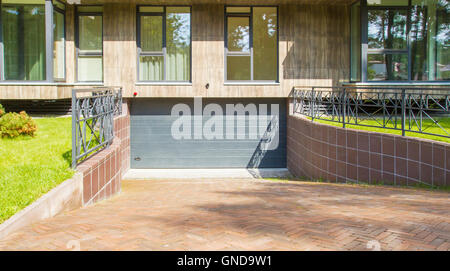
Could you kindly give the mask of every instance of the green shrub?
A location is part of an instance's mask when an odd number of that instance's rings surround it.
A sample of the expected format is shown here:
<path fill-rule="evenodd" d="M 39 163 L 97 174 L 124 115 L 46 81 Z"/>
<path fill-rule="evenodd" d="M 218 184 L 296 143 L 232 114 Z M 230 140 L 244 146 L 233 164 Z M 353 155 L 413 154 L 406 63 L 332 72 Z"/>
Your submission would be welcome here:
<path fill-rule="evenodd" d="M 6 113 L 4 107 L 3 108 L 2 104 L 0 104 L 0 117 L 4 115 Z"/>
<path fill-rule="evenodd" d="M 5 114 L 0 118 L 0 133 L 1 137 L 8 137 L 12 138 L 21 135 L 25 135 L 34 136 L 37 129 L 36 123 L 31 117 L 27 115 L 25 111 L 21 111 L 23 112 L 17 113 L 13 112 Z"/>

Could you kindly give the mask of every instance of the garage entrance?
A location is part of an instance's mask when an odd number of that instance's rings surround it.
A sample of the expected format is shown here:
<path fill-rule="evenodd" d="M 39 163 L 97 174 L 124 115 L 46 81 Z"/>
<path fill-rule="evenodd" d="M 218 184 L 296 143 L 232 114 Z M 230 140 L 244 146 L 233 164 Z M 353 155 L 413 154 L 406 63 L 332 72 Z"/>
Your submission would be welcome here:
<path fill-rule="evenodd" d="M 195 98 L 177 99 L 156 98 L 158 99 L 134 99 L 131 106 L 131 168 L 139 169 L 156 168 L 286 168 L 286 99 L 259 99 L 205 99 Z"/>

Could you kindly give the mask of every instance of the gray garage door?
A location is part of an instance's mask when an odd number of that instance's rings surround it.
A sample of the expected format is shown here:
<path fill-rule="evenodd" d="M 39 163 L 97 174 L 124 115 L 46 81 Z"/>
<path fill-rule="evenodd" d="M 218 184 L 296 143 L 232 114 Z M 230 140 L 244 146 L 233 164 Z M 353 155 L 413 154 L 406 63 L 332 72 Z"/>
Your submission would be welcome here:
<path fill-rule="evenodd" d="M 282 99 L 204 99 L 199 103 L 195 104 L 193 99 L 134 99 L 131 106 L 131 167 L 139 169 L 144 168 L 286 168 L 286 100 Z M 256 107 L 257 113 L 247 113 L 253 112 Z M 233 112 L 231 116 L 225 113 Z M 179 116 L 185 114 L 183 118 Z"/>

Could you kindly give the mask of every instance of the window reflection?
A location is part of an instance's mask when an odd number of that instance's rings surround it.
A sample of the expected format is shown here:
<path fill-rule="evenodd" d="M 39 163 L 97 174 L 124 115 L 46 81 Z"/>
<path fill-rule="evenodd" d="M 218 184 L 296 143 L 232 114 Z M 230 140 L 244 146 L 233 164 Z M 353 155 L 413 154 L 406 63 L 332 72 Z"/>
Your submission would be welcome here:
<path fill-rule="evenodd" d="M 412 80 L 450 80 L 449 47 L 450 29 L 449 12 L 450 8 L 448 2 L 444 0 L 414 0 L 411 9 L 411 32 L 410 32 L 412 63 Z"/>
<path fill-rule="evenodd" d="M 46 72 L 46 53 L 45 30 L 45 12 L 44 1 L 35 1 L 37 4 L 28 5 L 24 4 L 2 4 L 1 14 L 2 22 L 2 33 L 4 61 L 4 80 L 25 80 L 36 81 L 45 80 Z M 24 1 L 15 1 L 19 3 Z"/>
<path fill-rule="evenodd" d="M 250 52 L 250 36 L 249 17 L 228 17 L 228 51 Z"/>
<path fill-rule="evenodd" d="M 384 80 L 397 81 L 408 80 L 408 54 L 368 54 L 368 79 L 374 81 L 380 81 Z"/>
<path fill-rule="evenodd" d="M 358 2 L 352 6 L 351 19 L 352 30 L 351 37 L 351 81 L 358 81 L 362 78 L 369 80 L 399 80 L 422 81 L 450 80 L 450 9 L 449 0 L 368 0 L 365 8 L 360 11 Z M 362 27 L 367 29 L 367 36 L 359 36 L 358 22 L 360 25 L 363 11 L 367 17 L 367 24 Z M 362 75 L 358 75 L 359 65 L 363 64 L 365 57 L 367 57 L 367 66 L 362 68 Z M 367 38 L 367 47 L 361 45 Z M 361 17 L 358 16 L 361 11 Z"/>
<path fill-rule="evenodd" d="M 368 34 L 369 48 L 386 49 L 406 49 L 406 37 L 407 15 L 407 10 L 392 10 L 388 9 L 386 10 L 369 10 L 368 15 Z"/>
<path fill-rule="evenodd" d="M 436 45 L 436 80 L 450 80 L 450 13 L 450 5 L 448 1 L 444 0 L 439 0 L 437 6 L 436 23 L 437 27 L 436 34 L 434 38 Z"/>

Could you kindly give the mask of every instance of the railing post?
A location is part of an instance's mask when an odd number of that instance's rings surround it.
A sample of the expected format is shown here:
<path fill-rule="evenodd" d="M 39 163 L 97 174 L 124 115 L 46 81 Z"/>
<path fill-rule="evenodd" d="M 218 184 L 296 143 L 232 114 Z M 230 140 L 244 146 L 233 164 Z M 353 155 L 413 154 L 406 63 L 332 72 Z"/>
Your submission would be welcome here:
<path fill-rule="evenodd" d="M 119 98 L 120 96 L 119 101 L 119 116 L 122 115 L 122 102 L 123 98 L 122 93 L 123 89 L 124 88 L 120 87 L 119 92 Z"/>
<path fill-rule="evenodd" d="M 72 108 L 71 106 L 72 114 L 72 165 L 71 165 L 73 169 L 75 169 L 77 164 L 77 143 L 76 145 L 77 139 L 76 126 L 77 122 L 76 115 L 77 117 L 76 98 L 76 90 L 74 89 L 72 89 Z"/>
<path fill-rule="evenodd" d="M 314 100 L 315 96 L 314 95 L 314 87 L 312 87 L 311 94 L 310 108 L 311 114 L 311 120 L 314 121 L 314 113 L 315 115 L 314 108 L 314 102 L 315 104 Z"/>
<path fill-rule="evenodd" d="M 293 115 L 295 115 L 296 107 L 296 91 L 294 86 L 293 91 Z"/>
<path fill-rule="evenodd" d="M 401 98 L 401 107 L 402 113 L 401 118 L 402 136 L 405 136 L 405 132 L 406 118 L 406 93 L 405 89 L 402 89 Z"/>
<path fill-rule="evenodd" d="M 346 128 L 346 122 L 345 124 L 346 118 L 346 88 L 343 88 L 343 94 L 342 92 L 341 102 L 343 123 L 343 128 Z"/>

